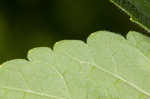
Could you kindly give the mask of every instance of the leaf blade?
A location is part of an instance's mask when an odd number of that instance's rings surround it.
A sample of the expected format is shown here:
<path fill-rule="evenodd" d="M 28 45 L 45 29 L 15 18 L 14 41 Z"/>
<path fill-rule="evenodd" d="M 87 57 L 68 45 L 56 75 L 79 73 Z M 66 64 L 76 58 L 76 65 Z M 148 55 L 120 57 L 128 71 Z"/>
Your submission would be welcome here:
<path fill-rule="evenodd" d="M 149 83 L 150 81 L 149 77 L 150 75 L 149 68 L 150 70 L 149 64 L 150 65 L 149 61 L 144 58 L 142 53 L 135 47 L 130 44 L 128 40 L 119 35 L 109 32 L 101 31 L 92 34 L 88 39 L 86 45 L 84 42 L 75 40 L 67 41 L 62 41 L 55 44 L 53 51 L 49 48 L 36 48 L 30 51 L 28 55 L 28 60 L 15 60 L 4 63 L 0 69 L 0 98 L 5 99 L 9 99 L 10 95 L 12 99 L 21 99 L 22 96 L 25 99 L 72 99 L 100 99 L 98 98 L 107 99 L 137 99 L 135 98 L 149 99 L 150 95 L 149 91 L 150 89 Z M 7 89 L 14 89 L 12 91 Z"/>

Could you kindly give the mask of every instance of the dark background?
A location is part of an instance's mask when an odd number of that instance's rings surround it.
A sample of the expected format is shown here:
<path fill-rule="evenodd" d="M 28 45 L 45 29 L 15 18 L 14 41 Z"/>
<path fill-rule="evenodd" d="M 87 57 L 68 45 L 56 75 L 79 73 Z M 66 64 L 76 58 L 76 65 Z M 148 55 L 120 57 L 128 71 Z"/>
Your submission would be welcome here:
<path fill-rule="evenodd" d="M 93 32 L 100 30 L 106 30 L 118 33 L 124 35 L 130 30 L 134 30 L 138 31 L 143 32 L 143 30 L 133 23 L 129 21 L 129 17 L 119 9 L 109 2 L 109 0 L 2 0 L 0 3 L 0 63 L 4 62 L 4 61 L 16 58 L 25 58 L 28 50 L 34 47 L 42 47 L 40 46 L 52 47 L 54 43 L 60 40 L 67 39 L 77 39 L 84 40 Z"/>

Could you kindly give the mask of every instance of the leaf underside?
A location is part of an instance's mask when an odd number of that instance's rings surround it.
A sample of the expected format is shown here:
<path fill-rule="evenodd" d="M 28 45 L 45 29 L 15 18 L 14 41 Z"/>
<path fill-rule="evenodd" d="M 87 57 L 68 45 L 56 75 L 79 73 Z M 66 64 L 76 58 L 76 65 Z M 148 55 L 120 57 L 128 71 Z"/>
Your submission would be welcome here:
<path fill-rule="evenodd" d="M 29 51 L 27 58 L 27 60 L 23 59 L 18 59 L 10 61 L 4 63 L 0 69 L 0 99 L 150 99 L 150 50 L 150 43 L 150 39 L 143 35 L 136 32 L 129 32 L 126 39 L 120 35 L 105 31 L 99 31 L 89 36 L 86 43 L 76 40 L 68 40 L 57 42 L 52 50 L 46 47 L 36 48 Z M 144 45 L 148 48 L 143 49 Z"/>
<path fill-rule="evenodd" d="M 150 32 L 150 0 L 109 0 L 128 14 L 131 18 L 130 17 L 131 21 L 132 21 L 138 24 L 148 31 Z"/>

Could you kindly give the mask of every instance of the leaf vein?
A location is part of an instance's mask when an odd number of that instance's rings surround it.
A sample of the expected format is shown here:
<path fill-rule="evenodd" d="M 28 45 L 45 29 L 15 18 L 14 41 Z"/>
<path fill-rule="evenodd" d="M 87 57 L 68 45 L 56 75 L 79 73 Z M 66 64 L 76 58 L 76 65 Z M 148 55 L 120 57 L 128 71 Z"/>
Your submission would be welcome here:
<path fill-rule="evenodd" d="M 150 93 L 139 87 L 133 83 L 128 81 L 119 75 L 116 74 L 109 71 L 105 69 L 100 66 L 98 66 L 98 65 L 94 63 L 90 63 L 87 61 L 81 61 L 76 57 L 71 56 L 69 53 L 65 52 L 66 55 L 72 59 L 80 63 L 82 63 L 89 64 L 94 66 L 99 70 L 112 76 L 116 78 L 117 79 L 121 80 L 122 81 L 126 84 L 132 87 L 138 91 L 150 97 Z"/>

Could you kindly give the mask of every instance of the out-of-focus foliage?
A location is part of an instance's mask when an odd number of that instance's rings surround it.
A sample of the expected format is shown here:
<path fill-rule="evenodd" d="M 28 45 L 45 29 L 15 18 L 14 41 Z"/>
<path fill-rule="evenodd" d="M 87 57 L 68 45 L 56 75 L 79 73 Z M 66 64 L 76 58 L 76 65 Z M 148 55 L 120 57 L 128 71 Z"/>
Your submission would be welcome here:
<path fill-rule="evenodd" d="M 130 30 L 136 29 L 136 31 L 142 31 L 141 29 L 137 28 L 134 24 L 129 21 L 127 16 L 107 0 L 1 0 L 0 3 L 0 62 L 14 58 L 24 58 L 25 53 L 30 49 L 34 47 L 43 46 L 52 46 L 56 41 L 64 39 L 80 39 L 84 40 L 90 33 L 99 30 L 109 30 L 115 32 L 119 32 L 123 34 Z"/>

